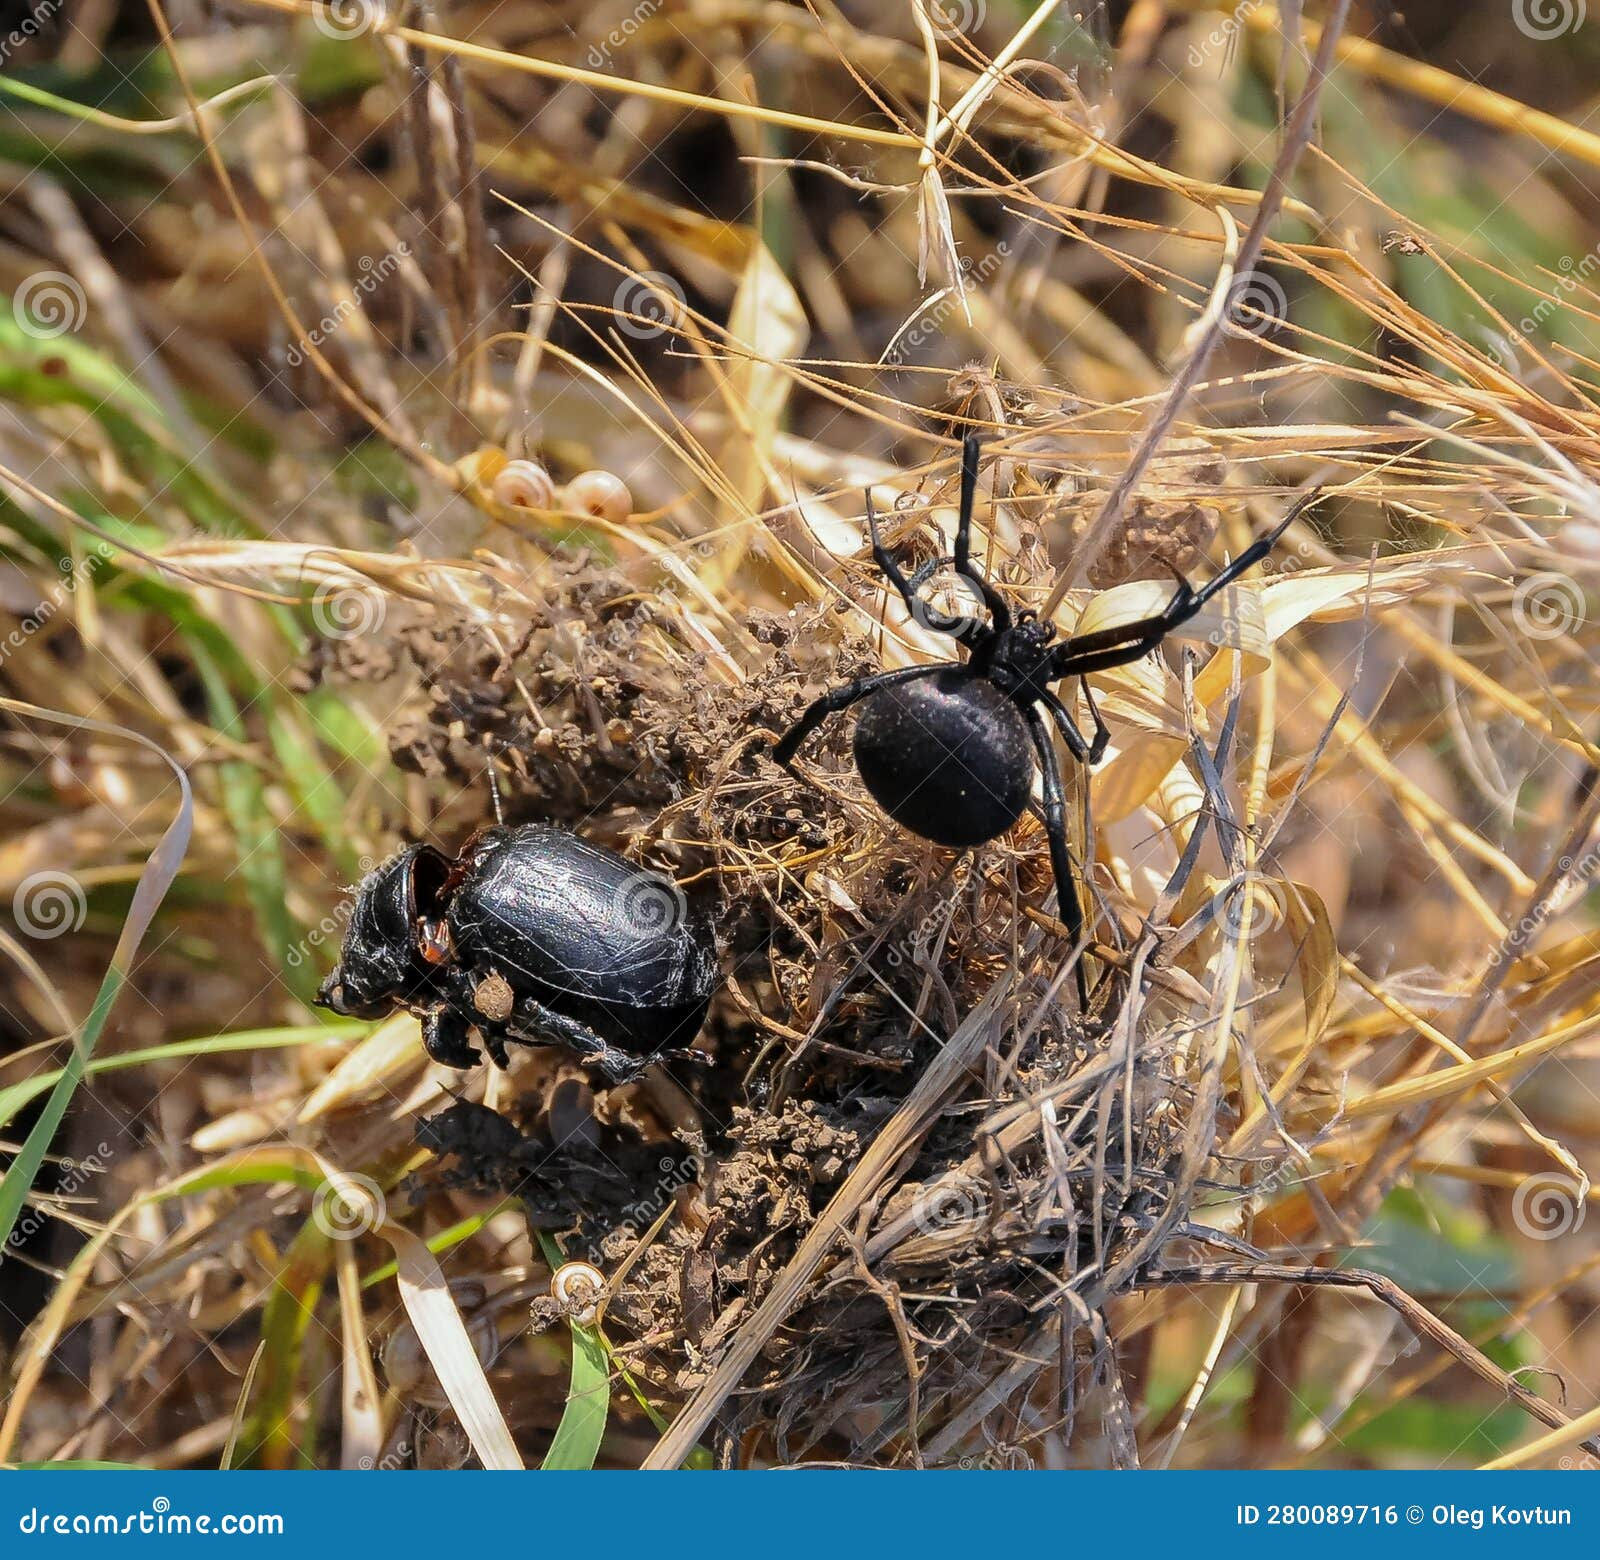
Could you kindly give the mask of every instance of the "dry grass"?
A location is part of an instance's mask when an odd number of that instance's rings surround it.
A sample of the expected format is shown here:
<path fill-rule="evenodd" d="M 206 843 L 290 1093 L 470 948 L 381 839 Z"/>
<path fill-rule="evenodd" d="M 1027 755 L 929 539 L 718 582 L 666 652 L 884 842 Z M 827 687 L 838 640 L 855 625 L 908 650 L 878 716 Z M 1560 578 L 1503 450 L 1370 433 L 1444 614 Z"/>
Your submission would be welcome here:
<path fill-rule="evenodd" d="M 85 34 L 52 42 L 68 72 L 3 106 L 14 214 L 0 239 L 0 539 L 5 545 L 5 1057 L 0 1129 L 20 1151 L 0 1196 L 16 1225 L 0 1280 L 14 1337 L 0 1458 L 278 1466 L 849 1461 L 886 1465 L 1571 1465 L 1600 1437 L 1593 1168 L 1600 1150 L 1599 748 L 1600 348 L 1594 137 L 1561 102 L 1543 112 L 1336 28 L 1319 111 L 1294 118 L 1319 32 L 1282 51 L 1272 10 L 1179 5 L 966 7 L 967 30 L 899 5 L 815 10 L 754 0 L 404 10 L 246 0 L 247 28 L 170 35 L 162 12 L 123 19 L 154 51 L 119 95 L 84 88 Z M 362 871 L 410 837 L 456 843 L 487 815 L 491 763 L 515 817 L 554 817 L 664 870 L 716 908 L 727 979 L 703 1041 L 716 1059 L 608 1092 L 549 1049 L 462 1075 L 427 1063 L 414 1020 L 326 1024 L 308 1007 Z M 918 561 L 949 537 L 959 434 L 987 433 L 978 531 L 991 574 L 1070 630 L 1136 615 L 1175 565 L 1204 578 L 1312 486 L 1324 492 L 1265 567 L 1150 661 L 1095 679 L 1115 745 L 1093 777 L 1071 773 L 1095 999 L 1079 1014 L 1038 824 L 959 857 L 911 839 L 879 815 L 849 766 L 846 718 L 787 776 L 766 749 L 824 683 L 949 653 L 884 591 L 864 547 L 863 486 Z M 513 1162 L 416 1138 L 452 1099 L 495 1106 L 536 1145 Z M 548 1302 L 552 1266 L 581 1255 L 607 1280 L 592 1325 Z M 558 486 L 542 505 L 506 503 L 505 462 L 539 457 Z M 1530 92 L 1552 50 L 1506 23 L 1494 43 Z M 627 478 L 628 517 L 575 513 L 592 468 Z"/>

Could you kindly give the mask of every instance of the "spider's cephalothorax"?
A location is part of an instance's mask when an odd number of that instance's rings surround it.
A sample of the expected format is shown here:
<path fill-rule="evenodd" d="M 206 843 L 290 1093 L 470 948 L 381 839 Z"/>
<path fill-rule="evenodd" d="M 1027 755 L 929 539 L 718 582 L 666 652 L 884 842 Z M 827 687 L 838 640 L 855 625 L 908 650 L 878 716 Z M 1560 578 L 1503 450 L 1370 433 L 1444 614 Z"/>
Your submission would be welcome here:
<path fill-rule="evenodd" d="M 1110 738 L 1085 679 L 1091 673 L 1130 663 L 1154 650 L 1168 633 L 1200 612 L 1207 602 L 1265 556 L 1315 493 L 1299 500 L 1271 533 L 1255 541 L 1199 591 L 1180 577 L 1173 595 L 1159 614 L 1057 641 L 1053 624 L 1018 610 L 971 563 L 970 543 L 980 444 L 975 434 L 964 442 L 959 515 L 953 558 L 928 562 L 908 579 L 881 540 L 869 492 L 866 510 L 874 561 L 918 622 L 960 640 L 969 650 L 967 661 L 920 665 L 863 677 L 823 694 L 777 743 L 773 756 L 787 767 L 807 737 L 830 715 L 864 700 L 854 735 L 855 763 L 868 790 L 890 816 L 912 832 L 947 847 L 968 848 L 996 838 L 1019 820 L 1032 794 L 1036 762 L 1042 777 L 1042 810 L 1057 889 L 1058 912 L 1078 944 L 1083 941 L 1083 917 L 1071 876 L 1061 775 L 1046 719 L 1052 722 L 1076 761 L 1098 763 Z M 921 599 L 916 592 L 946 560 L 981 600 L 988 619 L 944 612 Z M 1088 739 L 1050 685 L 1074 676 L 1080 680 L 1095 732 Z M 1081 964 L 1077 973 L 1080 999 L 1086 1000 Z"/>

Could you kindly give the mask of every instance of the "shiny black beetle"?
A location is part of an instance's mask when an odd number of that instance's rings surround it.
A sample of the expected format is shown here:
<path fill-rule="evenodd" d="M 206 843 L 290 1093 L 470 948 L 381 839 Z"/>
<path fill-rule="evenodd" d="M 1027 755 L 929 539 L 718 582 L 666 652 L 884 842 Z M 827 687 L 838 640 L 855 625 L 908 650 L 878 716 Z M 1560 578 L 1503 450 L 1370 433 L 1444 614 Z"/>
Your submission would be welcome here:
<path fill-rule="evenodd" d="M 627 1082 L 664 1057 L 683 1053 L 700 1028 L 716 985 L 717 953 L 709 926 L 671 882 L 560 828 L 535 824 L 487 827 L 469 839 L 454 859 L 428 845 L 411 845 L 376 868 L 362 882 L 337 965 L 320 990 L 318 1002 L 345 1016 L 380 1017 L 402 1006 L 419 1015 L 429 1056 L 447 1066 L 468 1067 L 480 1060 L 468 1038 L 474 1030 L 497 1065 L 506 1066 L 506 1042 L 566 1044 L 615 1083 Z"/>

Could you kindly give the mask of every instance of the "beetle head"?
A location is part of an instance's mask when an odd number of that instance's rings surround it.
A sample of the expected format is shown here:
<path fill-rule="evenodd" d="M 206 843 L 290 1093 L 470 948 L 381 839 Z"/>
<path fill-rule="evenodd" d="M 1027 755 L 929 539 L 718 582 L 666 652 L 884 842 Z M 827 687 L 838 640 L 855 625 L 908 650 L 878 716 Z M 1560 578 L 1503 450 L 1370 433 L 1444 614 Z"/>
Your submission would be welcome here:
<path fill-rule="evenodd" d="M 450 866 L 447 858 L 429 846 L 413 845 L 381 864 L 362 881 L 341 950 L 341 958 L 318 992 L 318 1003 L 342 1015 L 367 1018 L 384 1016 L 393 1005 L 425 979 L 426 963 L 423 956 L 424 919 L 436 909 L 439 892 Z"/>

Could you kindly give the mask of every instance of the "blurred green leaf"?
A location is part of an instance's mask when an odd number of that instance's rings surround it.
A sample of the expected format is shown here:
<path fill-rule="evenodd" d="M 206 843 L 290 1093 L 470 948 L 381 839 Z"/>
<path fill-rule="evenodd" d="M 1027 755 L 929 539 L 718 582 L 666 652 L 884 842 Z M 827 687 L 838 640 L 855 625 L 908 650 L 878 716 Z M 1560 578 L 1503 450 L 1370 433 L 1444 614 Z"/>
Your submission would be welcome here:
<path fill-rule="evenodd" d="M 1391 1278 L 1410 1292 L 1497 1305 L 1496 1292 L 1516 1289 L 1519 1272 L 1510 1248 L 1478 1219 L 1455 1208 L 1434 1193 L 1403 1186 L 1392 1191 L 1363 1232 L 1363 1245 L 1342 1260 L 1340 1266 L 1369 1268 Z"/>
<path fill-rule="evenodd" d="M 1398 1454 L 1410 1460 L 1429 1453 L 1431 1460 L 1481 1464 L 1527 1438 L 1529 1420 L 1525 1411 L 1504 1403 L 1492 1406 L 1445 1402 L 1419 1398 L 1400 1401 L 1348 1435 L 1338 1435 L 1336 1443 L 1341 1450 L 1375 1454 Z"/>

